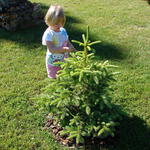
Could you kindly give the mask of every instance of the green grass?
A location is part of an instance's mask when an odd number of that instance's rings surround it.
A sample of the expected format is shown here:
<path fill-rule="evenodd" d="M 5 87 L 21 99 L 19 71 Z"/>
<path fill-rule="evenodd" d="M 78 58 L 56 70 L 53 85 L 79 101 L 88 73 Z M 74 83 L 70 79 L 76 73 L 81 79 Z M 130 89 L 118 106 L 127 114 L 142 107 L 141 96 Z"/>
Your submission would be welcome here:
<path fill-rule="evenodd" d="M 97 61 L 104 60 L 108 60 L 113 64 L 118 65 L 121 73 L 117 78 L 117 82 L 113 86 L 115 90 L 113 102 L 121 107 L 122 110 L 126 112 L 127 116 L 121 123 L 120 132 L 120 137 L 116 142 L 115 148 L 109 147 L 105 149 L 110 150 L 150 150 L 150 75 L 150 63 L 149 59 L 150 53 L 150 26 L 149 22 L 150 18 L 149 13 L 150 7 L 146 1 L 140 0 L 125 0 L 127 1 L 119 0 L 78 0 L 74 1 L 70 0 L 32 0 L 32 2 L 40 2 L 45 12 L 50 4 L 59 4 L 64 6 L 67 19 L 66 28 L 71 39 L 81 40 L 81 34 L 85 32 L 87 24 L 90 26 L 90 36 L 91 41 L 101 39 L 103 43 L 95 47 L 96 51 Z M 41 44 L 41 37 L 46 27 L 43 23 L 42 25 L 28 29 L 15 32 L 8 32 L 2 29 L 0 29 L 0 91 L 0 150 L 49 150 L 68 149 L 57 143 L 55 141 L 50 134 L 42 129 L 47 111 L 47 110 L 39 109 L 34 98 L 41 93 L 41 88 L 45 86 L 48 82 L 45 67 L 45 54 L 46 50 Z"/>

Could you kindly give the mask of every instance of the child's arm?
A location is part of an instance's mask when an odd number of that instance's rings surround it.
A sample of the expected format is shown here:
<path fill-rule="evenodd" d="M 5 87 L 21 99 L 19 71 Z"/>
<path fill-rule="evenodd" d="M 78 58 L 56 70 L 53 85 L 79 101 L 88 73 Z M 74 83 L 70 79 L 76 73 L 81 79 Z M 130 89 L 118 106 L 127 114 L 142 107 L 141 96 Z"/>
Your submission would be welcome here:
<path fill-rule="evenodd" d="M 77 51 L 69 40 L 67 41 L 67 45 L 72 51 L 70 52 L 74 51 Z"/>
<path fill-rule="evenodd" d="M 73 50 L 71 48 L 67 46 L 61 47 L 55 47 L 53 43 L 54 42 L 48 41 L 46 41 L 46 46 L 47 44 L 48 50 L 52 53 L 61 53 L 70 52 Z"/>

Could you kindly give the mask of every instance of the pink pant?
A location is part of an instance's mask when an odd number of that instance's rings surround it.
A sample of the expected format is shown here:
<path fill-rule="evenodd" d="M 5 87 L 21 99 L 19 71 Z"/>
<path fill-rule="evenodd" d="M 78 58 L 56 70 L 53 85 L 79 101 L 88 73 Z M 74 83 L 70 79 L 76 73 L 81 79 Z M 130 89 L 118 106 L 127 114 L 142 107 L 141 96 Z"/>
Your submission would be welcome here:
<path fill-rule="evenodd" d="M 56 78 L 56 76 L 58 73 L 57 72 L 62 69 L 58 66 L 47 65 L 47 69 L 48 77 L 51 78 Z"/>

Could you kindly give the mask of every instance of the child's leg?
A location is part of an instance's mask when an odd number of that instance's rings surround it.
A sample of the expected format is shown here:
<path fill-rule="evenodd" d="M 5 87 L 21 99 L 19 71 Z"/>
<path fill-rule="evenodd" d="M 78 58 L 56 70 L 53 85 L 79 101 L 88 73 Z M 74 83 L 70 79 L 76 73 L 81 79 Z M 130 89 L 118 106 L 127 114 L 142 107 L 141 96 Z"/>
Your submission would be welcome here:
<path fill-rule="evenodd" d="M 47 69 L 48 77 L 51 78 L 56 78 L 57 73 L 60 69 L 61 71 L 61 68 L 57 66 L 47 65 Z"/>

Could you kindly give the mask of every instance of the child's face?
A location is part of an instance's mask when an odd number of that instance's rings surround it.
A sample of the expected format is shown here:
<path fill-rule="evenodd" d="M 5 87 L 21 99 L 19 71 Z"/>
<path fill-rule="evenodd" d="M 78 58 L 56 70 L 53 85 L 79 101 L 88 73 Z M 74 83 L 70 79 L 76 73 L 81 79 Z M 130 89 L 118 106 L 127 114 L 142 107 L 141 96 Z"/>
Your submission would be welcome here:
<path fill-rule="evenodd" d="M 52 25 L 51 28 L 53 30 L 56 32 L 59 32 L 61 27 L 62 27 L 62 24 L 60 23 L 59 23 Z"/>

